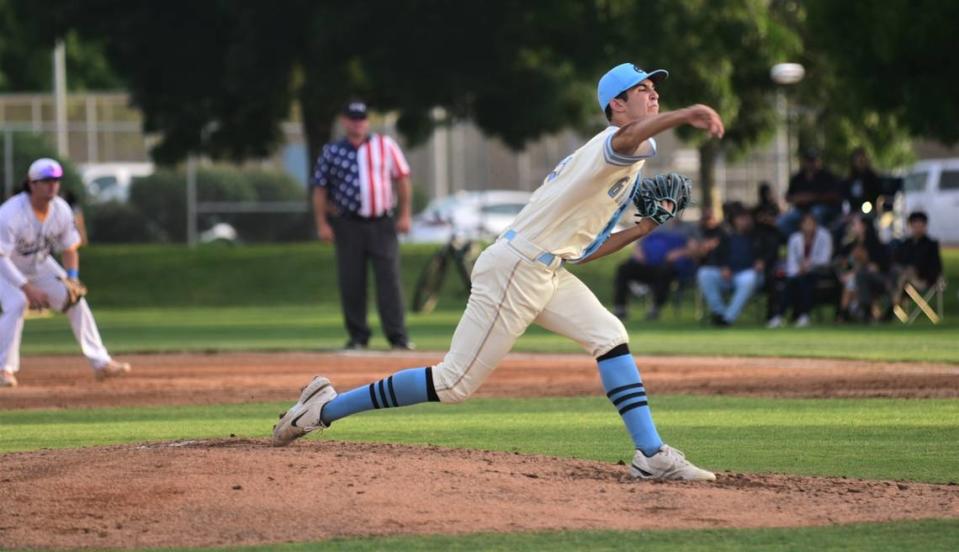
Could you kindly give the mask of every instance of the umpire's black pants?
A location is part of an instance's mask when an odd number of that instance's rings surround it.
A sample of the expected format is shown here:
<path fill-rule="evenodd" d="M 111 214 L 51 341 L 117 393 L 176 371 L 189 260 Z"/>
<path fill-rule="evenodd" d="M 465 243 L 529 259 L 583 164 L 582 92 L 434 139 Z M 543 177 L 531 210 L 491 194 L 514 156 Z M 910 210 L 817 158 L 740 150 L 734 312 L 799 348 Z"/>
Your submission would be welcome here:
<path fill-rule="evenodd" d="M 363 345 L 368 343 L 371 333 L 367 319 L 367 263 L 372 263 L 377 288 L 376 301 L 384 334 L 392 345 L 404 345 L 408 343 L 408 335 L 406 330 L 399 267 L 399 245 L 393 217 L 387 216 L 374 219 L 368 219 L 340 216 L 331 218 L 331 225 L 334 231 L 340 293 L 346 328 L 351 342 Z"/>

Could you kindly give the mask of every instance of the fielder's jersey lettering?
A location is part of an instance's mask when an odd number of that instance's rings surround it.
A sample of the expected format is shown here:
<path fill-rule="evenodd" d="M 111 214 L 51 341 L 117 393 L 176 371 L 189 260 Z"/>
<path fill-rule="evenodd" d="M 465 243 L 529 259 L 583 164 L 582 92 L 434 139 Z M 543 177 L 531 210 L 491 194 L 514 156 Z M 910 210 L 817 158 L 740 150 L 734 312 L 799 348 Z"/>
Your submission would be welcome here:
<path fill-rule="evenodd" d="M 38 266 L 46 260 L 53 252 L 67 249 L 80 243 L 80 237 L 75 225 L 72 210 L 64 200 L 58 197 L 51 200 L 47 217 L 41 222 L 33 212 L 28 193 L 19 193 L 10 198 L 0 208 L 0 255 L 8 256 L 17 268 L 25 274 L 35 274 Z"/>

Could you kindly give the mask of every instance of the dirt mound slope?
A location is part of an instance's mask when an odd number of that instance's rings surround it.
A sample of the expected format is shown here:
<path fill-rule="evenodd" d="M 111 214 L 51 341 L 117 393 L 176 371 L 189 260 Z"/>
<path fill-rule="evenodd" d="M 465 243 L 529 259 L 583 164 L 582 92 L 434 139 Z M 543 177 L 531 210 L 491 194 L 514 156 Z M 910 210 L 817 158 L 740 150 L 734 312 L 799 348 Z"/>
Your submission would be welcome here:
<path fill-rule="evenodd" d="M 238 439 L 43 451 L 2 455 L 4 469 L 0 478 L 0 541 L 7 547 L 99 548 L 239 545 L 356 536 L 576 529 L 651 529 L 798 526 L 937 517 L 959 517 L 959 487 L 938 485 L 776 475 L 720 474 L 717 483 L 657 483 L 630 480 L 623 465 L 505 453 L 378 444 L 307 441 L 277 450 L 264 441 Z"/>
<path fill-rule="evenodd" d="M 21 387 L 0 391 L 0 409 L 232 403 L 295 399 L 298 390 L 315 374 L 326 374 L 340 390 L 362 385 L 404 367 L 434 365 L 443 359 L 440 353 L 373 353 L 351 354 L 323 353 L 231 353 L 210 355 L 194 354 L 136 355 L 123 358 L 134 363 L 134 372 L 124 378 L 101 383 L 94 382 L 88 367 L 80 356 L 25 357 L 20 375 Z M 920 363 L 884 363 L 819 359 L 747 358 L 637 357 L 645 382 L 651 393 L 723 394 L 784 397 L 959 397 L 959 365 Z M 603 395 L 594 361 L 585 355 L 550 355 L 510 354 L 476 395 L 510 397 Z"/>

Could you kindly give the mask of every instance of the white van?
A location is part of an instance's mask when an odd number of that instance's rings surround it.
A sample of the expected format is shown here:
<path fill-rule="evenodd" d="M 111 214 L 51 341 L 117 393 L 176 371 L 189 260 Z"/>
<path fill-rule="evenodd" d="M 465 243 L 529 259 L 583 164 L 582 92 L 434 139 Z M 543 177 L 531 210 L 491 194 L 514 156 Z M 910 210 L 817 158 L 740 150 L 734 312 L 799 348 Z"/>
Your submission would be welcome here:
<path fill-rule="evenodd" d="M 904 196 L 903 216 L 918 210 L 926 212 L 929 218 L 928 235 L 944 244 L 959 244 L 959 158 L 951 158 L 920 161 L 910 168 L 905 177 L 903 186 Z"/>
<path fill-rule="evenodd" d="M 155 169 L 153 163 L 145 162 L 113 162 L 109 163 L 95 163 L 83 164 L 79 166 L 81 177 L 88 195 L 88 201 L 92 203 L 104 203 L 110 201 L 126 202 L 129 197 L 129 191 L 133 178 L 152 175 Z"/>

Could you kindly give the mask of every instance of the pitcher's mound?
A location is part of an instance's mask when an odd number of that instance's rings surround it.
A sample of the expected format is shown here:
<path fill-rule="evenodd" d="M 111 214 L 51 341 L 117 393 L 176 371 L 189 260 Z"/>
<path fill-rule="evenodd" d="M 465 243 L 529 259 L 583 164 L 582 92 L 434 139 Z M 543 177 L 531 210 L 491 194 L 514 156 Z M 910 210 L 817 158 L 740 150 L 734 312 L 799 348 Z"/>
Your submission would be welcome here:
<path fill-rule="evenodd" d="M 656 483 L 630 480 L 623 465 L 496 452 L 326 441 L 303 441 L 282 449 L 271 448 L 265 440 L 194 441 L 6 454 L 0 478 L 0 504 L 4 505 L 0 539 L 5 547 L 101 548 L 242 545 L 355 536 L 578 529 L 655 529 L 815 525 L 932 517 L 959 517 L 959 488 L 952 486 L 774 475 L 719 474 L 717 483 Z"/>

